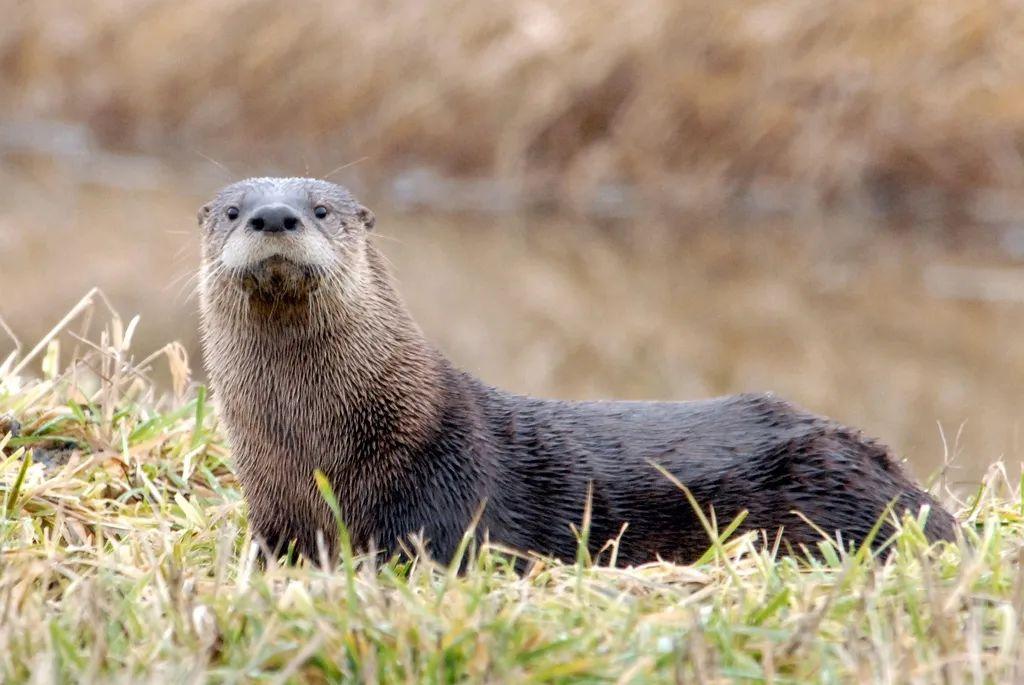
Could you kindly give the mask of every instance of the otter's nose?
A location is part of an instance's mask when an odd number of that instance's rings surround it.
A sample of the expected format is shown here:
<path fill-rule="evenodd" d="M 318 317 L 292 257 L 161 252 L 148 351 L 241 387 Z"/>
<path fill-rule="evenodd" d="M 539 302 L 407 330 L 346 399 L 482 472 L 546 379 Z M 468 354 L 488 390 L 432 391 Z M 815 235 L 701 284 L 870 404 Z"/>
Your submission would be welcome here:
<path fill-rule="evenodd" d="M 271 233 L 295 230 L 300 226 L 300 220 L 296 212 L 289 206 L 282 204 L 265 205 L 255 210 L 247 223 L 252 230 Z"/>

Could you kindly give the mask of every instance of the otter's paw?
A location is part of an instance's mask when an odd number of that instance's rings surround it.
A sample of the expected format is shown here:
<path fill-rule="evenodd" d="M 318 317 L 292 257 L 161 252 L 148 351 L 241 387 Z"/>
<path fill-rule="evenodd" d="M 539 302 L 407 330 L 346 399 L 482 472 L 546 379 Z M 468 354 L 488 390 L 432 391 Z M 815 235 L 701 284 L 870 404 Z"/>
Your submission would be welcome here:
<path fill-rule="evenodd" d="M 20 435 L 21 425 L 12 414 L 8 413 L 4 414 L 0 414 L 0 437 L 2 437 L 9 433 L 13 437 L 17 437 Z"/>

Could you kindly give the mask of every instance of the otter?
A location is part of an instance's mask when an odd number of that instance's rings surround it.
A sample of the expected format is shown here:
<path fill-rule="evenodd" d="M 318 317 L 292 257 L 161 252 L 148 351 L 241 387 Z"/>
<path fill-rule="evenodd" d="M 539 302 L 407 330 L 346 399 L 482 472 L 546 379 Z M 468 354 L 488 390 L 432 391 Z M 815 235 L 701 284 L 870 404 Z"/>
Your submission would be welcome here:
<path fill-rule="evenodd" d="M 687 402 L 561 401 L 516 395 L 494 388 L 452 365 L 426 338 L 406 309 L 371 238 L 375 218 L 348 190 L 327 181 L 299 178 L 254 178 L 229 185 L 199 211 L 202 249 L 200 292 L 203 345 L 209 379 L 234 457 L 254 536 L 275 554 L 290 549 L 316 562 L 325 543 L 331 555 L 338 552 L 335 516 L 315 483 L 314 471 L 323 472 L 336 495 L 342 519 L 357 550 L 403 555 L 412 535 L 419 535 L 431 557 L 451 561 L 466 531 L 514 550 L 572 561 L 579 550 L 578 530 L 588 509 L 591 552 L 615 538 L 619 566 L 660 559 L 686 563 L 706 552 L 711 541 L 699 514 L 669 474 L 685 486 L 703 512 L 713 511 L 720 526 L 746 511 L 738 531 L 764 531 L 796 550 L 814 549 L 825 533 L 848 545 L 866 540 L 877 522 L 883 522 L 875 543 L 892 533 L 892 514 L 927 512 L 924 530 L 930 540 L 952 540 L 955 520 L 936 501 L 907 478 L 886 447 L 854 430 L 763 393 Z"/>

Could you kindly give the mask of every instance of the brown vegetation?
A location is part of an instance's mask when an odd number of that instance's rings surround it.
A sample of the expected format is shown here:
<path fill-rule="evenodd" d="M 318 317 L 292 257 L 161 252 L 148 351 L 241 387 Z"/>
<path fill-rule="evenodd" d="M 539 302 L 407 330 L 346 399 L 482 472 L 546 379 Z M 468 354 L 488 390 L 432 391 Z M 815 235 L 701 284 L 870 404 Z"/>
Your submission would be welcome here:
<path fill-rule="evenodd" d="M 368 156 L 367 174 L 424 164 L 450 174 L 503 176 L 539 190 L 555 186 L 567 197 L 599 191 L 606 182 L 637 184 L 649 200 L 689 207 L 766 193 L 791 205 L 862 202 L 892 214 L 930 210 L 952 222 L 975 202 L 978 188 L 1021 188 L 1023 175 L 1024 95 L 1019 65 L 1024 63 L 1024 11 L 1013 1 L 918 3 L 907 0 L 798 0 L 721 3 L 687 0 L 472 3 L 464 0 L 282 3 L 265 0 L 151 0 L 144 2 L 40 0 L 7 8 L 0 37 L 0 80 L 9 116 L 85 120 L 107 145 L 154 150 L 197 150 L 220 157 L 308 162 L 315 169 Z"/>

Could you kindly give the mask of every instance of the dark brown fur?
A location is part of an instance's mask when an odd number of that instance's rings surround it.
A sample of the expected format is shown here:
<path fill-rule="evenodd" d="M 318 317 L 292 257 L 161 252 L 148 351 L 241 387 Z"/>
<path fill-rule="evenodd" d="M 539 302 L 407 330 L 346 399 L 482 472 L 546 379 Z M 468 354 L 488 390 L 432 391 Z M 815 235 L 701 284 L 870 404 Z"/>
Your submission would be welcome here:
<path fill-rule="evenodd" d="M 356 547 L 395 552 L 411 534 L 422 533 L 435 557 L 448 560 L 481 506 L 478 533 L 513 548 L 572 559 L 578 546 L 570 526 L 582 520 L 588 488 L 592 488 L 591 546 L 597 548 L 628 526 L 620 541 L 618 563 L 633 564 L 657 558 L 692 561 L 708 547 L 708 537 L 684 494 L 651 464 L 659 463 L 689 488 L 703 508 L 713 508 L 721 524 L 748 510 L 743 529 L 781 530 L 788 543 L 813 545 L 822 538 L 797 512 L 848 543 L 862 541 L 891 502 L 899 512 L 931 508 L 925 531 L 931 539 L 953 539 L 954 521 L 935 501 L 906 478 L 885 447 L 827 419 L 807 413 L 769 395 L 741 395 L 691 403 L 569 402 L 520 397 L 491 387 L 452 366 L 423 336 L 394 290 L 381 256 L 367 237 L 373 217 L 337 185 L 305 179 L 256 179 L 229 186 L 201 214 L 204 236 L 202 303 L 206 360 L 257 535 L 278 551 L 292 540 L 303 554 L 316 558 L 317 530 L 332 542 L 333 518 L 312 479 L 316 468 L 328 475 Z M 270 260 L 242 268 L 227 268 L 220 262 L 233 228 L 219 218 L 228 204 L 250 202 L 253 196 L 332 205 L 331 223 L 309 220 L 303 228 L 331 247 L 326 267 Z"/>

